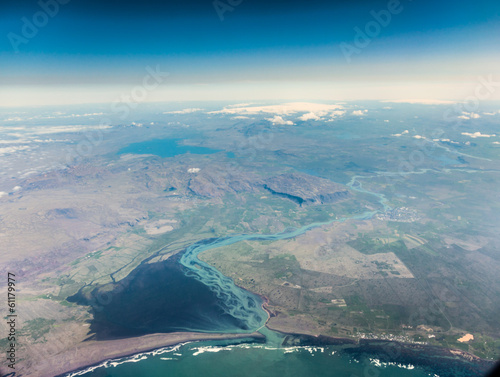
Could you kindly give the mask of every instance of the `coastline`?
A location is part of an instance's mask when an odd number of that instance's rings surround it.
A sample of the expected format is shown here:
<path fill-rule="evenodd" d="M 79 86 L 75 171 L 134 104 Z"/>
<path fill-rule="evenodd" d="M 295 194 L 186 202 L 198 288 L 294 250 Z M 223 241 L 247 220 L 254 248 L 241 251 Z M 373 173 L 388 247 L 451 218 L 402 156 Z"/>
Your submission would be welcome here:
<path fill-rule="evenodd" d="M 462 350 L 453 349 L 432 345 L 427 345 L 408 343 L 393 340 L 373 339 L 361 339 L 339 338 L 321 335 L 296 334 L 288 334 L 283 343 L 289 346 L 321 346 L 332 345 L 342 347 L 342 351 L 352 356 L 367 356 L 383 363 L 409 364 L 420 367 L 430 368 L 441 377 L 454 376 L 455 368 L 467 372 L 467 376 L 485 376 L 499 361 L 484 359 Z"/>
<path fill-rule="evenodd" d="M 367 355 L 377 358 L 383 362 L 410 364 L 421 367 L 446 368 L 457 366 L 471 370 L 470 376 L 482 376 L 494 367 L 495 361 L 484 359 L 462 350 L 446 348 L 437 346 L 408 343 L 393 340 L 363 339 L 350 338 L 282 331 L 268 327 L 269 321 L 276 314 L 267 308 L 269 300 L 266 296 L 253 292 L 262 299 L 262 309 L 268 314 L 264 325 L 255 332 L 246 334 L 238 333 L 208 333 L 192 332 L 158 333 L 137 337 L 98 341 L 90 340 L 80 343 L 76 348 L 59 354 L 42 365 L 38 365 L 36 369 L 19 376 L 32 377 L 61 377 L 99 365 L 108 360 L 123 358 L 191 342 L 215 340 L 230 340 L 247 339 L 262 340 L 266 337 L 257 331 L 264 328 L 284 335 L 283 347 L 304 346 L 336 346 L 341 347 L 342 351 L 354 356 Z M 445 373 L 441 376 L 452 376 L 454 375 Z"/>
<path fill-rule="evenodd" d="M 436 361 L 440 361 L 445 367 L 450 365 L 458 365 L 482 377 L 486 375 L 496 366 L 500 366 L 500 360 L 493 360 L 485 359 L 463 350 L 443 347 L 434 345 L 407 343 L 395 340 L 336 337 L 319 334 L 315 335 L 302 333 L 288 332 L 283 331 L 269 327 L 269 320 L 276 315 L 266 307 L 269 303 L 269 298 L 263 295 L 255 293 L 263 300 L 262 309 L 266 312 L 268 316 L 265 327 L 272 331 L 280 333 L 284 335 L 283 346 L 325 346 L 329 345 L 338 346 L 342 346 L 353 351 L 347 353 L 356 354 L 373 354 L 377 353 L 381 355 L 381 358 L 389 362 L 403 363 L 405 362 L 424 367 L 432 365 L 436 368 L 440 368 Z M 477 370 L 471 369 L 472 364 L 477 366 Z"/>
<path fill-rule="evenodd" d="M 98 341 L 92 340 L 83 342 L 73 349 L 68 350 L 57 355 L 43 363 L 30 368 L 29 372 L 18 371 L 18 376 L 31 377 L 52 377 L 56 376 L 61 377 L 69 373 L 86 369 L 93 366 L 97 366 L 107 360 L 121 358 L 180 344 L 190 342 L 210 340 L 233 340 L 249 338 L 264 339 L 260 333 L 242 334 L 225 334 L 177 332 L 176 333 L 158 334 L 152 334 L 138 337 Z"/>
<path fill-rule="evenodd" d="M 353 356 L 369 356 L 388 363 L 409 364 L 421 367 L 441 368 L 445 371 L 440 376 L 453 376 L 452 368 L 469 369 L 470 376 L 483 376 L 494 367 L 495 361 L 482 359 L 464 351 L 428 345 L 422 345 L 386 340 L 340 338 L 321 335 L 312 335 L 296 333 L 286 333 L 278 331 L 285 336 L 284 347 L 303 346 L 340 346 L 342 351 Z M 56 356 L 52 362 L 48 362 L 27 374 L 19 374 L 26 377 L 62 377 L 70 373 L 80 371 L 100 364 L 108 360 L 127 357 L 185 343 L 212 340 L 234 340 L 252 338 L 256 340 L 263 340 L 265 336 L 256 332 L 249 334 L 216 334 L 179 332 L 166 334 L 152 334 L 140 337 L 101 341 L 91 341 L 82 343 L 76 350 L 70 350 Z M 61 363 L 55 365 L 58 361 L 65 360 Z"/>

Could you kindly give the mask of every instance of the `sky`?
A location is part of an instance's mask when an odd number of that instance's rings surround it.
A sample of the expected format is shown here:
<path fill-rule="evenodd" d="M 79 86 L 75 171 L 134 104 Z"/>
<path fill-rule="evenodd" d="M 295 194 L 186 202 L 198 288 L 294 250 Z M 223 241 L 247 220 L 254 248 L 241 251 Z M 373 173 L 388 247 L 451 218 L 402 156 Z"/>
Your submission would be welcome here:
<path fill-rule="evenodd" d="M 419 99 L 462 100 L 472 94 L 483 78 L 500 82 L 500 1 L 359 0 L 342 1 L 244 0 L 2 0 L 0 7 L 0 106 L 8 106 L 108 102 L 119 100 L 144 101 L 215 100 L 306 100 Z M 500 86 L 496 87 L 489 99 L 500 99 Z"/>

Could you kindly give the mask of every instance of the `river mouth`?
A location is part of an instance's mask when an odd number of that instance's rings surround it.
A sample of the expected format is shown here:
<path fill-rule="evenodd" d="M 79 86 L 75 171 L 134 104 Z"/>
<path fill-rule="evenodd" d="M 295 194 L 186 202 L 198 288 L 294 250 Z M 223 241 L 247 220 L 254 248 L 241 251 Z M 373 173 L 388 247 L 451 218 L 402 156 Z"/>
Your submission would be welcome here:
<path fill-rule="evenodd" d="M 143 263 L 134 270 L 125 278 L 118 282 L 96 287 L 90 292 L 83 293 L 82 290 L 73 296 L 69 297 L 68 301 L 83 305 L 91 305 L 93 317 L 91 322 L 90 331 L 94 340 L 106 340 L 157 333 L 166 333 L 182 331 L 203 332 L 245 332 L 249 330 L 245 322 L 229 314 L 215 292 L 199 280 L 193 277 L 189 270 L 179 263 L 179 256 L 174 256 L 164 261 L 153 263 Z"/>
<path fill-rule="evenodd" d="M 199 254 L 206 250 L 222 246 L 227 246 L 245 240 L 275 240 L 291 238 L 319 226 L 344 221 L 348 218 L 341 218 L 322 223 L 313 223 L 297 229 L 291 229 L 278 234 L 258 235 L 236 235 L 202 240 L 189 246 L 182 252 L 161 262 L 147 263 L 153 256 L 145 260 L 126 277 L 122 280 L 93 288 L 85 286 L 76 294 L 66 299 L 70 302 L 91 307 L 93 316 L 90 326 L 91 339 L 99 340 L 116 339 L 157 333 L 184 332 L 249 333 L 263 329 L 268 319 L 268 313 L 263 309 L 263 298 L 236 285 L 233 280 L 198 258 Z M 355 219 L 370 218 L 375 212 L 366 212 L 349 218 Z"/>

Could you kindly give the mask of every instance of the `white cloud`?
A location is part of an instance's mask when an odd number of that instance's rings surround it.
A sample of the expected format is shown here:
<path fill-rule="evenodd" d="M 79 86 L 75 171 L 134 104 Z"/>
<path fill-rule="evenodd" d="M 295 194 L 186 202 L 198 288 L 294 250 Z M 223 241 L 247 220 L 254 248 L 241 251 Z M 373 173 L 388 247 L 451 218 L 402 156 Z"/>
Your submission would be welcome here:
<path fill-rule="evenodd" d="M 427 139 L 423 136 L 419 135 L 414 135 L 413 137 L 417 139 Z"/>
<path fill-rule="evenodd" d="M 51 119 L 75 118 L 85 117 L 100 116 L 105 114 L 101 112 L 99 113 L 72 114 L 67 115 L 63 115 L 66 113 L 58 112 L 53 112 L 52 115 L 48 115 L 44 116 L 42 115 L 38 115 L 31 117 L 22 118 L 18 117 L 13 117 L 5 119 L 4 121 L 17 121 L 30 120 Z"/>
<path fill-rule="evenodd" d="M 8 193 L 0 191 L 0 198 L 4 196 L 8 195 Z"/>
<path fill-rule="evenodd" d="M 406 130 L 401 133 L 393 134 L 390 136 L 394 136 L 399 137 L 405 134 L 407 134 L 410 132 L 407 130 Z"/>
<path fill-rule="evenodd" d="M 23 126 L 11 126 L 9 127 L 2 127 L 2 130 L 24 130 L 27 128 Z"/>
<path fill-rule="evenodd" d="M 251 119 L 247 116 L 234 116 L 236 117 L 232 117 L 231 119 Z"/>
<path fill-rule="evenodd" d="M 0 140 L 0 144 L 28 144 L 33 142 L 32 140 L 20 139 L 16 140 Z M 33 140 L 36 141 L 38 140 Z"/>
<path fill-rule="evenodd" d="M 497 135 L 495 134 L 483 134 L 480 132 L 476 132 L 472 133 L 462 132 L 461 134 L 465 136 L 468 136 L 472 138 L 485 137 L 494 137 Z"/>
<path fill-rule="evenodd" d="M 329 114 L 331 118 L 327 120 L 327 122 L 331 122 L 335 120 L 335 118 L 342 116 L 346 114 L 346 110 L 333 110 L 335 111 L 331 111 Z"/>
<path fill-rule="evenodd" d="M 90 130 L 101 129 L 108 129 L 113 127 L 111 126 L 105 126 L 101 125 L 97 126 L 75 125 L 68 126 L 39 126 L 27 128 L 28 127 L 4 127 L 3 130 L 21 130 L 25 131 L 23 134 L 19 133 L 10 133 L 9 135 L 20 137 L 27 135 L 40 135 L 58 133 L 81 132 Z"/>
<path fill-rule="evenodd" d="M 186 108 L 186 109 L 175 111 L 165 112 L 162 114 L 187 114 L 204 110 L 205 109 L 197 108 Z"/>
<path fill-rule="evenodd" d="M 253 104 L 251 103 L 239 103 L 237 104 L 229 105 L 225 106 L 229 108 L 238 107 L 245 107 Z"/>
<path fill-rule="evenodd" d="M 280 116 L 276 115 L 272 118 L 266 118 L 266 119 L 274 124 L 285 125 L 291 125 L 295 124 L 291 121 L 289 120 L 285 120 Z"/>
<path fill-rule="evenodd" d="M 474 113 L 462 112 L 462 115 L 458 116 L 459 119 L 467 119 L 465 120 L 471 119 L 475 119 L 480 118 L 480 115 L 476 113 Z"/>
<path fill-rule="evenodd" d="M 310 113 L 306 113 L 299 117 L 299 119 L 303 121 L 314 120 L 316 121 L 321 120 L 321 116 L 318 115 L 312 112 L 308 112 Z"/>
<path fill-rule="evenodd" d="M 241 114 L 246 115 L 251 114 L 268 113 L 282 115 L 288 115 L 302 112 L 304 113 L 311 112 L 315 113 L 322 112 L 332 112 L 336 110 L 343 109 L 343 106 L 339 104 L 321 104 L 305 102 L 293 102 L 291 103 L 286 103 L 278 105 L 256 106 L 232 107 L 226 107 L 221 110 L 209 112 L 209 114 Z"/>
<path fill-rule="evenodd" d="M 433 105 L 436 104 L 452 104 L 457 102 L 455 101 L 444 100 L 426 99 L 400 99 L 396 100 L 385 100 L 380 102 L 400 103 L 421 104 Z"/>
<path fill-rule="evenodd" d="M 342 116 L 345 115 L 346 111 L 344 110 L 335 110 L 330 112 L 330 116 L 334 117 L 338 116 Z"/>
<path fill-rule="evenodd" d="M 190 168 L 186 171 L 189 173 L 197 173 L 202 169 L 198 168 Z"/>
<path fill-rule="evenodd" d="M 8 147 L 0 148 L 0 155 L 2 155 L 14 153 L 18 151 L 27 150 L 31 148 L 27 146 L 11 146 L 13 147 Z"/>
<path fill-rule="evenodd" d="M 361 116 L 365 115 L 368 111 L 369 110 L 354 110 L 352 113 L 352 115 L 357 116 Z"/>
<path fill-rule="evenodd" d="M 11 190 L 14 192 L 21 190 L 23 188 L 20 186 L 16 186 Z"/>
<path fill-rule="evenodd" d="M 500 142 L 498 141 L 494 141 L 496 142 L 492 142 L 492 144 L 498 144 L 496 145 L 500 144 Z"/>
<path fill-rule="evenodd" d="M 446 138 L 441 138 L 443 139 L 436 138 L 438 139 L 433 139 L 433 141 L 437 141 L 450 143 L 455 144 L 460 144 L 460 142 L 452 141 L 453 140 Z"/>

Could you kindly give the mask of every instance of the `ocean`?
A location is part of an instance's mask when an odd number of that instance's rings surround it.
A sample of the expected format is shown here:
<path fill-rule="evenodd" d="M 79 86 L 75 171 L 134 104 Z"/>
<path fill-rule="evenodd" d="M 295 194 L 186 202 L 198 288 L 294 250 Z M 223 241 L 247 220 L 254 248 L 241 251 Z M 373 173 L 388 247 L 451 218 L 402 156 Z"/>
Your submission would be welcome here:
<path fill-rule="evenodd" d="M 213 342 L 196 342 L 166 348 L 125 358 L 105 362 L 86 371 L 75 372 L 67 376 L 104 377 L 199 377 L 306 377 L 310 376 L 361 377 L 409 377 L 440 376 L 431 370 L 412 365 L 386 361 L 379 357 L 353 356 L 345 353 L 335 346 L 303 346 L 279 348 L 260 344 L 246 344 L 226 345 Z M 453 376 L 468 376 L 455 371 Z"/>

